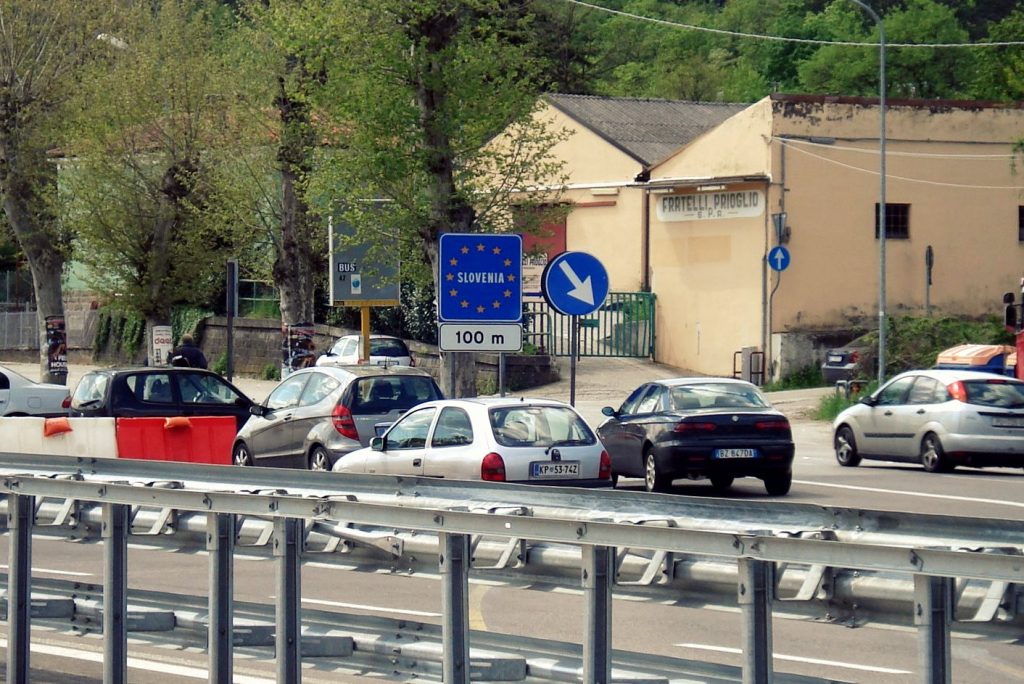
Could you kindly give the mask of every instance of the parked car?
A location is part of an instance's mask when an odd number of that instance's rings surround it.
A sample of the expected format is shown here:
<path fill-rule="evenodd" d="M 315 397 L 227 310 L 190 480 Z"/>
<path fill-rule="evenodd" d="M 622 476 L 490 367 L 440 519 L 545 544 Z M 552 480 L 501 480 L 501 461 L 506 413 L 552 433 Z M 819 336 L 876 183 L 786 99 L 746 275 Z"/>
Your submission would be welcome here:
<path fill-rule="evenodd" d="M 407 410 L 423 402 L 444 398 L 432 376 L 422 370 L 406 367 L 364 366 L 343 367 L 323 366 L 301 369 L 288 376 L 270 392 L 265 402 L 252 407 L 252 415 L 238 433 L 233 448 L 233 460 L 236 465 L 267 465 L 305 467 L 316 470 L 329 470 L 335 462 L 369 443 L 377 425 L 392 423 Z"/>
<path fill-rule="evenodd" d="M 849 381 L 857 378 L 874 376 L 873 367 L 878 366 L 874 346 L 859 338 L 846 346 L 827 350 L 824 362 L 821 367 L 822 374 L 826 383 L 833 384 L 839 381 Z"/>
<path fill-rule="evenodd" d="M 673 481 L 680 478 L 708 478 L 715 489 L 724 490 L 731 486 L 736 477 L 756 477 L 762 480 L 769 495 L 785 495 L 791 487 L 794 446 L 789 420 L 773 407 L 757 386 L 741 380 L 702 377 L 670 379 L 643 384 L 634 390 L 617 410 L 610 407 L 603 408 L 602 413 L 608 417 L 596 430 L 611 456 L 614 481 L 620 476 L 643 477 L 646 491 L 661 492 L 669 490 Z"/>
<path fill-rule="evenodd" d="M 370 365 L 390 366 L 394 365 L 407 366 L 415 366 L 411 352 L 403 339 L 384 335 L 370 335 Z M 359 364 L 362 339 L 360 335 L 347 335 L 338 338 L 329 350 L 319 357 L 316 362 L 317 366 L 332 365 L 352 365 Z"/>
<path fill-rule="evenodd" d="M 214 372 L 205 369 L 167 366 L 163 367 L 131 367 L 100 369 L 87 372 L 78 383 L 70 402 L 70 415 L 76 417 L 160 417 L 183 416 L 234 416 L 240 428 L 250 416 L 249 410 L 253 403 L 243 392 Z"/>
<path fill-rule="evenodd" d="M 63 385 L 35 382 L 5 367 L 0 366 L 0 416 L 56 416 L 67 415 L 70 404 L 69 389 Z"/>
<path fill-rule="evenodd" d="M 610 486 L 610 460 L 603 445 L 582 417 L 568 404 L 551 400 L 507 397 L 446 400 L 424 403 L 402 416 L 383 436 L 372 438 L 369 449 L 361 449 L 335 462 L 334 471 L 436 477 L 459 479 L 593 487 Z"/>
<path fill-rule="evenodd" d="M 833 424 L 834 446 L 837 460 L 841 466 L 856 466 L 864 459 L 920 463 L 928 472 L 945 472 L 962 465 L 974 467 L 997 466 L 1024 467 L 1024 382 L 986 372 L 961 370 L 914 370 L 898 374 L 875 392 L 839 414 Z"/>

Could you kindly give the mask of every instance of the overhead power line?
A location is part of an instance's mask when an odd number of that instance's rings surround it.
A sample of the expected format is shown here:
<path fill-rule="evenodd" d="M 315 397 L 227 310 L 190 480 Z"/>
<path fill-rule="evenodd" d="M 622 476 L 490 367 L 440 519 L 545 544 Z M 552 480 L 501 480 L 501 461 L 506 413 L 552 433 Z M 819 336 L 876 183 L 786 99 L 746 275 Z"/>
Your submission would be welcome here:
<path fill-rule="evenodd" d="M 803 44 L 863 47 L 878 47 L 878 43 L 850 41 L 837 41 L 757 34 L 706 27 L 644 16 L 604 7 L 579 0 L 562 0 L 565 2 L 618 16 L 669 27 L 735 37 L 762 40 Z M 886 43 L 886 48 L 979 48 L 1017 46 L 1024 46 L 1024 41 L 995 41 L 991 42 L 963 43 Z"/>
<path fill-rule="evenodd" d="M 919 158 L 940 158 L 966 160 L 1002 160 L 1019 158 L 1021 156 L 1013 153 L 999 154 L 964 154 L 895 151 L 887 150 L 887 156 Z M 796 138 L 772 136 L 770 139 L 775 140 L 787 145 L 802 145 L 833 150 L 847 151 L 875 155 L 880 153 L 879 148 L 845 146 Z M 1014 143 L 1006 143 L 1011 146 Z"/>

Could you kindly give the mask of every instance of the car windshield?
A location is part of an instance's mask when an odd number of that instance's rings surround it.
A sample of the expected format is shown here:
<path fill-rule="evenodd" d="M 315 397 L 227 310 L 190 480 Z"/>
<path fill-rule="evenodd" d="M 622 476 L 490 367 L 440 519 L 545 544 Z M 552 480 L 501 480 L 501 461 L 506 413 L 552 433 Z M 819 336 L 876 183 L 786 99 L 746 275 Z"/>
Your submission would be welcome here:
<path fill-rule="evenodd" d="M 104 374 L 93 373 L 91 374 L 86 374 L 79 383 L 75 391 L 71 404 L 72 408 L 93 408 L 102 405 L 106 394 L 106 390 L 109 383 L 109 377 Z"/>
<path fill-rule="evenodd" d="M 353 390 L 351 410 L 354 415 L 381 414 L 399 410 L 404 411 L 423 402 L 443 398 L 439 389 L 431 377 L 417 375 L 390 375 L 358 378 Z"/>
<path fill-rule="evenodd" d="M 968 403 L 975 405 L 1006 408 L 1024 408 L 1024 383 L 1006 381 L 998 380 L 976 380 L 964 381 Z"/>
<path fill-rule="evenodd" d="M 673 387 L 670 394 L 673 410 L 689 410 L 703 408 L 723 407 L 732 408 L 766 408 L 771 405 L 767 400 L 755 387 L 731 383 L 704 383 Z"/>
<path fill-rule="evenodd" d="M 496 441 L 503 446 L 529 447 L 570 446 L 593 445 L 597 439 L 584 420 L 570 408 L 558 406 L 517 406 L 493 408 L 489 411 L 489 419 Z"/>

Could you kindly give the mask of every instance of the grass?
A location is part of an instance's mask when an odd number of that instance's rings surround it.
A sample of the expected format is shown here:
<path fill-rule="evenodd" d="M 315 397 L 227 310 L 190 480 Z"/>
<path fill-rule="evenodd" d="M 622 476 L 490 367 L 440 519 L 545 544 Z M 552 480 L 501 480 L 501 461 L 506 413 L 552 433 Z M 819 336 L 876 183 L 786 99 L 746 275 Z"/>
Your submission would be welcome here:
<path fill-rule="evenodd" d="M 768 382 L 760 388 L 764 391 L 775 391 L 821 387 L 826 386 L 826 383 L 820 369 L 817 366 L 811 365 L 803 368 L 777 381 Z"/>
<path fill-rule="evenodd" d="M 878 385 L 877 380 L 870 383 L 859 392 L 848 397 L 841 393 L 837 392 L 822 397 L 813 418 L 818 420 L 832 422 L 844 409 L 857 403 L 861 397 L 869 395 L 877 389 Z"/>

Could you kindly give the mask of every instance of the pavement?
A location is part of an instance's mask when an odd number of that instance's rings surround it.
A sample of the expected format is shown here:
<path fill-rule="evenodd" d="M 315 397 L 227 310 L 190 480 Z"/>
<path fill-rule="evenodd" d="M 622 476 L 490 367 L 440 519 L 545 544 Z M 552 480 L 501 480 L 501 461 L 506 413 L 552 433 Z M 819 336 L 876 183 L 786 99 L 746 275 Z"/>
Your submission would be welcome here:
<path fill-rule="evenodd" d="M 587 357 L 578 360 L 574 388 L 568 359 L 559 359 L 561 379 L 556 382 L 536 387 L 525 392 L 525 396 L 546 398 L 569 402 L 574 391 L 574 405 L 593 427 L 604 421 L 600 409 L 605 406 L 618 407 L 634 388 L 647 381 L 700 374 L 683 369 L 654 362 L 646 359 Z M 813 421 L 813 415 L 822 397 L 835 391 L 830 387 L 768 392 L 768 399 L 794 422 Z M 231 382 L 254 400 L 262 401 L 276 385 L 277 381 L 235 375 Z M 39 381 L 39 364 L 4 361 L 0 351 L 0 364 L 32 380 Z M 84 373 L 100 366 L 77 364 L 70 364 L 67 385 L 73 391 Z"/>

